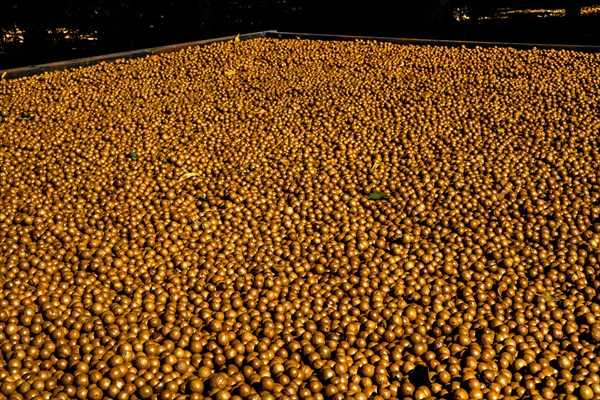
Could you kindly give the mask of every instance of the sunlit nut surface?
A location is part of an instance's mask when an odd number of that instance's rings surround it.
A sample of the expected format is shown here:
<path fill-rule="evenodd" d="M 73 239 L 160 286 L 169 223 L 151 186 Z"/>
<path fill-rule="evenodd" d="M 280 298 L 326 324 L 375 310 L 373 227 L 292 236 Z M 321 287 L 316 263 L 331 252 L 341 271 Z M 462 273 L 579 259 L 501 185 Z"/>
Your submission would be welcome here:
<path fill-rule="evenodd" d="M 332 42 L 259 39 L 218 44 L 135 60 L 124 60 L 0 83 L 0 397 L 15 399 L 334 399 L 353 398 L 546 399 L 600 399 L 600 180 L 600 56 L 566 51 L 403 46 L 371 42 Z"/>

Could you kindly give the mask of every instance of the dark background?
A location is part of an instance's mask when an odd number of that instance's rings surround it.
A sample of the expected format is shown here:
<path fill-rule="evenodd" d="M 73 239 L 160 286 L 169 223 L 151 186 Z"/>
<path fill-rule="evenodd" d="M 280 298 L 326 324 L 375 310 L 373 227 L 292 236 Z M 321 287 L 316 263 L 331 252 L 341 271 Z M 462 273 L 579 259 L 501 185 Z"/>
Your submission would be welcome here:
<path fill-rule="evenodd" d="M 270 29 L 299 32 L 444 39 L 600 45 L 600 11 L 594 12 L 592 6 L 600 1 L 584 0 L 379 0 L 360 1 L 352 0 L 127 0 L 2 0 L 0 4 L 0 69 L 29 65 L 116 52 Z"/>

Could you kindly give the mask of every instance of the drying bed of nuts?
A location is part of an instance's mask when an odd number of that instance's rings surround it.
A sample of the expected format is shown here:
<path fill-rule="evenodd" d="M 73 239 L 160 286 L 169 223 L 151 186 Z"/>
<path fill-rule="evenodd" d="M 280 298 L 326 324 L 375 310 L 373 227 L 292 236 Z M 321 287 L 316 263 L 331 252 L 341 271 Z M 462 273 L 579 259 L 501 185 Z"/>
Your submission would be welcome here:
<path fill-rule="evenodd" d="M 257 39 L 190 48 L 177 52 L 0 82 L 0 395 L 9 399 L 502 399 L 600 399 L 600 56 L 566 51 L 404 46 L 366 41 L 344 42 Z"/>

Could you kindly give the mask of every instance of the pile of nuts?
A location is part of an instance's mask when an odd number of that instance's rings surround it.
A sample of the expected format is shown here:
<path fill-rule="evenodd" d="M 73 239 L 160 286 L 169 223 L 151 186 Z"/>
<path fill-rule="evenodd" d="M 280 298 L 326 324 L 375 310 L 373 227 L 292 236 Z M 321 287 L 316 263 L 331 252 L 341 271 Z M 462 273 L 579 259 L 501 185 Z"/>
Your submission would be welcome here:
<path fill-rule="evenodd" d="M 444 399 L 599 399 L 600 387 L 600 55 L 557 50 L 408 46 L 368 41 L 341 42 L 259 39 L 188 48 L 182 51 L 0 82 L 0 397 L 11 399 Z"/>

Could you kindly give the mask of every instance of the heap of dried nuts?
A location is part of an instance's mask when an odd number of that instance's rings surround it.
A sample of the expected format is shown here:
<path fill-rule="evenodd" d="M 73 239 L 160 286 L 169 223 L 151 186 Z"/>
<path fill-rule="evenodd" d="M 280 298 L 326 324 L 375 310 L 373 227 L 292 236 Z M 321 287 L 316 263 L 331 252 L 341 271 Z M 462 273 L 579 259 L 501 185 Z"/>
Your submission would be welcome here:
<path fill-rule="evenodd" d="M 386 43 L 256 39 L 190 48 L 179 52 L 0 82 L 0 394 L 9 399 L 452 399 L 599 399 L 600 387 L 600 56 L 566 51 L 403 46 Z"/>

